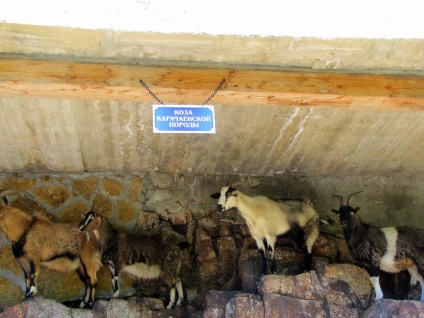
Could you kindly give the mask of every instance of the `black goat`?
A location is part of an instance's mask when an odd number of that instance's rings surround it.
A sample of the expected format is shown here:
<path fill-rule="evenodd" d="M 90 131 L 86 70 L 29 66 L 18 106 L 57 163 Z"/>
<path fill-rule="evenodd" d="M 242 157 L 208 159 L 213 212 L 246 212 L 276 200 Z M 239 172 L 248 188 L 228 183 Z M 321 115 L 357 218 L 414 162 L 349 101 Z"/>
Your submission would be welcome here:
<path fill-rule="evenodd" d="M 362 222 L 358 213 L 359 207 L 354 208 L 351 206 L 353 197 L 361 191 L 348 195 L 347 204 L 343 206 L 343 197 L 339 195 L 332 195 L 340 201 L 340 206 L 339 210 L 332 209 L 330 210 L 338 215 L 344 234 L 345 239 L 354 258 L 358 263 L 368 270 L 376 292 L 376 299 L 383 299 L 383 293 L 380 286 L 379 279 L 380 271 L 391 273 L 398 273 L 404 270 L 408 270 L 411 275 L 411 285 L 420 282 L 422 290 L 421 301 L 424 301 L 424 230 L 410 226 L 379 228 Z"/>

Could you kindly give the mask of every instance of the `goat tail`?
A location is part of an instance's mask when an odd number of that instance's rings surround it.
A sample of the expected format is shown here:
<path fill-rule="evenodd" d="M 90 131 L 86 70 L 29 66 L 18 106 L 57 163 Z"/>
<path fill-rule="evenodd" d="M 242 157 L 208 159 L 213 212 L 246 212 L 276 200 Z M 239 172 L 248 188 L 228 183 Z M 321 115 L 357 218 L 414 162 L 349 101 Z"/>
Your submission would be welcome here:
<path fill-rule="evenodd" d="M 319 236 L 319 230 L 320 218 L 318 214 L 316 214 L 307 222 L 304 228 L 305 238 L 305 242 L 307 249 L 308 253 L 310 254 L 312 253 L 312 249 L 315 242 Z"/>

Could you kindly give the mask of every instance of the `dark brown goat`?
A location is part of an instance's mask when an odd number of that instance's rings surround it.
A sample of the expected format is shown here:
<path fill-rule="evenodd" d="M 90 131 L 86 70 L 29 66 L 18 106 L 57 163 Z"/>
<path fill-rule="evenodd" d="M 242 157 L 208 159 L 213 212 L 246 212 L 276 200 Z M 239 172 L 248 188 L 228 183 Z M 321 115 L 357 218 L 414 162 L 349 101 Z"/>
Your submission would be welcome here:
<path fill-rule="evenodd" d="M 340 204 L 339 210 L 330 210 L 338 215 L 344 234 L 345 239 L 353 256 L 357 262 L 369 271 L 376 293 L 376 299 L 383 299 L 383 293 L 380 286 L 379 279 L 380 271 L 391 273 L 398 273 L 403 270 L 408 270 L 411 275 L 411 285 L 420 282 L 422 290 L 421 301 L 424 301 L 424 230 L 409 226 L 380 228 L 364 223 L 357 212 L 359 211 L 359 207 L 355 208 L 351 207 L 353 196 L 363 191 L 359 191 L 348 195 L 347 204 L 343 206 L 343 197 L 339 195 L 333 195 L 339 200 Z"/>
<path fill-rule="evenodd" d="M 179 277 L 182 259 L 182 255 L 179 247 L 173 244 L 166 243 L 159 237 L 150 237 L 115 229 L 110 223 L 107 218 L 93 211 L 89 211 L 83 215 L 83 219 L 80 223 L 78 228 L 82 231 L 98 230 L 102 255 L 102 262 L 109 267 L 112 276 L 113 288 L 113 297 L 119 297 L 119 274 L 124 271 L 138 278 L 147 279 L 153 279 L 162 278 L 170 287 L 170 299 L 167 309 L 171 309 L 175 305 L 180 305 L 184 296 L 182 283 Z M 178 299 L 176 302 L 176 290 L 178 294 Z"/>

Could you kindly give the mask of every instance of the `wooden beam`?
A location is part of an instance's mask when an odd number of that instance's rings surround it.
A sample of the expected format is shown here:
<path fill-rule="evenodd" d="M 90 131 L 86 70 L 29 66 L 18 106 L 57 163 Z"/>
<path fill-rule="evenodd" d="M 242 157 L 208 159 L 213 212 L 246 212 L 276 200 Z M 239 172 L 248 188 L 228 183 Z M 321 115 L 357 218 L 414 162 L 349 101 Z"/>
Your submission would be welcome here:
<path fill-rule="evenodd" d="M 245 69 L 226 69 L 201 67 L 159 66 L 110 63 L 87 63 L 66 61 L 11 58 L 0 58 L 0 96 L 24 96 L 50 98 L 96 99 L 124 100 L 157 103 L 139 82 L 141 78 L 164 104 L 202 104 L 225 77 L 226 82 L 210 103 L 217 105 L 338 107 L 362 109 L 424 110 L 424 76 L 410 75 L 353 74 L 336 72 L 276 71 Z"/>

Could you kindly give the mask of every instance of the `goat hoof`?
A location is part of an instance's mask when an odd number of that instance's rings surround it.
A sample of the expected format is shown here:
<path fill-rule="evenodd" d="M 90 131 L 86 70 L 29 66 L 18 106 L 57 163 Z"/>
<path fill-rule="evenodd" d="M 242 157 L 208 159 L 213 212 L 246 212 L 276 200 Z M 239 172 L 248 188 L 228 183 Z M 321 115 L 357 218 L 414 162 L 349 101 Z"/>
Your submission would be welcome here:
<path fill-rule="evenodd" d="M 33 292 L 28 293 L 24 298 L 23 301 L 25 301 L 32 300 L 37 294 Z"/>
<path fill-rule="evenodd" d="M 94 304 L 82 302 L 81 301 L 80 308 L 85 309 L 92 309 L 93 305 Z"/>

